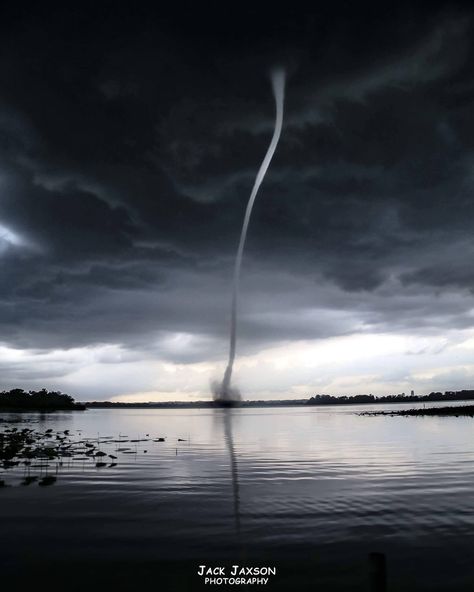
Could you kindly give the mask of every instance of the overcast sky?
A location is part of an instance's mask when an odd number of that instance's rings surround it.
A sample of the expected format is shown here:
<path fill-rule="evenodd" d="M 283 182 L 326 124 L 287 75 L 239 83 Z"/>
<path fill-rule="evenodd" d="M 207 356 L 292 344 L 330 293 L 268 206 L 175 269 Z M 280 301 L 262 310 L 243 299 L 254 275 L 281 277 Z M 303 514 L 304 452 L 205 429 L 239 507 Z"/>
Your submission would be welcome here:
<path fill-rule="evenodd" d="M 221 377 L 227 357 L 232 268 L 246 202 L 273 130 L 274 106 L 268 71 L 281 64 L 287 69 L 285 116 L 280 144 L 256 202 L 244 257 L 235 381 L 246 398 L 299 398 L 321 393 L 336 394 L 423 392 L 474 387 L 474 12 L 461 3 L 430 3 L 426 9 L 380 3 L 377 9 L 351 2 L 312 3 L 310 10 L 289 2 L 283 10 L 257 3 L 216 4 L 195 2 L 152 12 L 135 3 L 119 9 L 117 2 L 92 8 L 1 9 L 0 30 L 0 388 L 58 388 L 80 399 L 149 400 L 196 400 L 210 397 L 209 381 Z"/>

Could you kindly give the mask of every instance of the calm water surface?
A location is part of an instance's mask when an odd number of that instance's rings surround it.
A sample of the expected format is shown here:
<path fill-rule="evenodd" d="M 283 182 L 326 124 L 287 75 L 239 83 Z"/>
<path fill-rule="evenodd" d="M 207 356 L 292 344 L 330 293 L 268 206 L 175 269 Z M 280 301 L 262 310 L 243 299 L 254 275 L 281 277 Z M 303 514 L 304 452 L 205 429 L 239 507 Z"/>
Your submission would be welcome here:
<path fill-rule="evenodd" d="M 70 430 L 75 439 L 117 437 L 145 441 L 122 444 L 101 442 L 101 449 L 118 457 L 116 466 L 98 467 L 87 461 L 64 459 L 54 486 L 18 485 L 27 470 L 23 467 L 0 471 L 9 486 L 0 490 L 2 572 L 12 579 L 35 573 L 41 578 L 67 574 L 68 588 L 74 588 L 75 576 L 87 573 L 90 590 L 94 581 L 109 581 L 104 573 L 116 570 L 131 581 L 123 588 L 131 590 L 139 575 L 155 573 L 159 581 L 185 589 L 197 589 L 200 583 L 182 570 L 194 572 L 201 560 L 213 565 L 225 562 L 281 566 L 280 573 L 271 587 L 287 590 L 298 581 L 298 589 L 340 590 L 368 590 L 367 554 L 375 550 L 387 556 L 389 590 L 474 590 L 474 419 L 459 417 L 366 417 L 356 414 L 366 409 L 402 409 L 409 406 L 380 405 L 220 410 L 158 410 L 122 409 L 20 416 L 36 429 Z M 160 580 L 160 566 L 167 565 L 167 580 Z M 123 446 L 131 449 L 127 453 L 116 451 Z M 47 470 L 56 475 L 55 462 Z M 151 441 L 164 436 L 165 442 Z"/>

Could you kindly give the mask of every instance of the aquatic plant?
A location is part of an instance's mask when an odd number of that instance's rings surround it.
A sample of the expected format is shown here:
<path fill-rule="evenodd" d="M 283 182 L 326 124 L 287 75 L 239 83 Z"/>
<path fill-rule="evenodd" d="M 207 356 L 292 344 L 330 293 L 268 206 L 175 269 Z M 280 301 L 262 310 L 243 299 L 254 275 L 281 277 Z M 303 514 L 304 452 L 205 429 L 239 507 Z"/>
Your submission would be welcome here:
<path fill-rule="evenodd" d="M 165 442 L 165 437 L 139 438 L 127 441 L 126 436 L 119 435 L 118 440 L 112 436 L 101 436 L 97 433 L 97 438 L 83 438 L 79 429 L 75 435 L 69 429 L 56 431 L 51 428 L 44 430 L 18 426 L 18 420 L 7 420 L 3 419 L 0 423 L 0 472 L 0 489 L 13 483 L 5 481 L 4 476 L 10 474 L 15 477 L 17 482 L 23 486 L 29 486 L 35 483 L 41 487 L 53 485 L 56 481 L 61 470 L 81 462 L 84 469 L 91 468 L 112 468 L 117 466 L 118 454 L 129 454 L 148 453 L 147 449 L 140 451 L 138 447 L 141 442 Z M 118 447 L 125 442 L 134 442 L 134 449 L 127 447 Z M 30 419 L 25 419 L 24 423 L 28 423 Z"/>

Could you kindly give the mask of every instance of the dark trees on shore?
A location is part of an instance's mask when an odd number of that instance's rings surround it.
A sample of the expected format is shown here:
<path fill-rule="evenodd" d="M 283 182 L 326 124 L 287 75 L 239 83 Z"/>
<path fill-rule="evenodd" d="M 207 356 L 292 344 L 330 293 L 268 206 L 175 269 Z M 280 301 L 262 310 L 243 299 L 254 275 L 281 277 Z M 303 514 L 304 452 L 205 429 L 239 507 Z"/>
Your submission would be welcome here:
<path fill-rule="evenodd" d="M 467 400 L 474 400 L 474 390 L 464 390 L 460 391 L 448 391 L 444 393 L 438 392 L 433 392 L 427 395 L 409 395 L 401 394 L 376 397 L 370 394 L 368 395 L 343 396 L 317 395 L 310 398 L 306 403 L 309 405 L 324 405 L 347 404 L 357 404 L 364 403 L 369 404 L 374 403 L 399 403 L 422 402 L 444 401 Z"/>
<path fill-rule="evenodd" d="M 84 407 L 75 403 L 74 399 L 70 395 L 64 394 L 59 391 L 49 391 L 44 389 L 37 391 L 29 391 L 27 392 L 22 389 L 11 389 L 13 390 L 0 392 L 0 409 L 31 410 L 53 410 L 80 409 Z"/>

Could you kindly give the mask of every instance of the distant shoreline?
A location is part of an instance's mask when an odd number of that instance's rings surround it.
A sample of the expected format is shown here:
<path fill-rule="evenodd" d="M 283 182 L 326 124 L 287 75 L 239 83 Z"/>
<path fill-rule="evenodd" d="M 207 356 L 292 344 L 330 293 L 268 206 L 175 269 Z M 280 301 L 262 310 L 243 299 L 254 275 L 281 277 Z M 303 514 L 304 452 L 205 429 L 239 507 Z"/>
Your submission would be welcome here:
<path fill-rule="evenodd" d="M 84 411 L 86 408 L 82 403 L 76 403 L 73 397 L 60 391 L 49 391 L 44 388 L 39 391 L 30 390 L 30 392 L 20 388 L 16 388 L 8 391 L 4 391 L 0 392 L 0 412 L 5 413 L 40 412 L 64 411 L 69 410 L 73 411 L 78 410 Z"/>
<path fill-rule="evenodd" d="M 303 407 L 354 406 L 405 404 L 421 403 L 428 404 L 436 402 L 474 402 L 474 390 L 469 390 L 438 392 L 433 392 L 427 395 L 407 395 L 403 393 L 398 395 L 375 396 L 371 394 L 348 396 L 316 395 L 307 399 L 261 400 L 251 400 L 228 402 L 221 402 L 209 400 L 194 401 L 136 402 L 90 401 L 76 402 L 74 398 L 59 391 L 49 391 L 45 390 L 25 392 L 21 389 L 14 389 L 8 392 L 4 391 L 0 393 L 0 413 L 40 412 L 97 409 L 210 409 L 229 407 L 254 408 Z"/>
<path fill-rule="evenodd" d="M 474 400 L 474 391 L 466 391 L 439 393 L 433 393 L 423 396 L 399 396 L 375 398 L 371 395 L 362 395 L 351 397 L 344 397 L 322 396 L 318 399 L 313 397 L 309 399 L 256 401 L 247 400 L 236 403 L 235 407 L 246 408 L 281 407 L 345 406 L 399 404 L 468 401 Z M 160 402 L 145 402 L 135 403 L 103 401 L 86 401 L 81 404 L 90 409 L 98 408 L 129 409 L 133 408 L 140 409 L 191 409 L 196 408 L 209 409 L 223 407 L 214 401 L 204 401 L 188 402 L 182 401 Z"/>
<path fill-rule="evenodd" d="M 103 401 L 81 402 L 88 409 L 100 408 L 127 409 L 133 408 L 140 409 L 149 409 L 153 408 L 162 409 L 185 409 L 200 408 L 211 409 L 228 408 L 229 406 L 220 405 L 212 401 L 182 402 L 181 401 L 165 402 L 149 402 L 131 403 Z M 257 401 L 244 401 L 236 402 L 231 408 L 236 408 L 275 407 L 304 406 L 307 402 L 306 398 L 305 400 Z"/>

